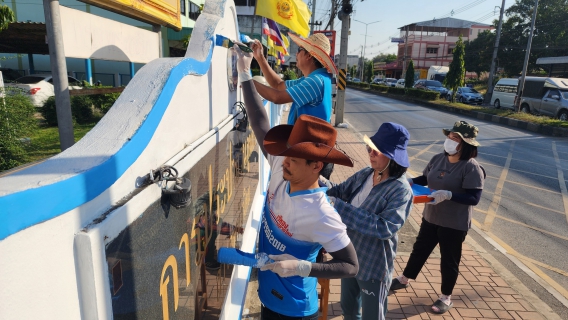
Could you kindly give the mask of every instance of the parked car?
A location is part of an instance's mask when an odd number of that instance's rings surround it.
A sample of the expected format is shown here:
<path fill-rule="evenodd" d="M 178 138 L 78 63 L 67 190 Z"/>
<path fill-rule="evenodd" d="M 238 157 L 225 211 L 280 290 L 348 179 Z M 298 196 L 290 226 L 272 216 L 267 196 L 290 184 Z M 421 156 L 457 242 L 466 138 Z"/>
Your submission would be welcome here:
<path fill-rule="evenodd" d="M 352 82 L 358 83 L 361 82 L 359 78 L 352 78 Z"/>
<path fill-rule="evenodd" d="M 404 88 L 405 86 L 405 79 L 399 79 L 396 83 L 395 87 L 400 88 Z"/>
<path fill-rule="evenodd" d="M 514 108 L 514 103 L 517 92 L 518 84 L 518 79 L 508 78 L 503 78 L 498 81 L 493 90 L 493 93 L 491 99 L 491 103 L 494 107 L 498 109 L 502 107 L 507 108 Z"/>
<path fill-rule="evenodd" d="M 397 82 L 397 79 L 391 78 L 387 78 L 384 80 L 386 85 L 391 87 L 395 87 Z"/>
<path fill-rule="evenodd" d="M 483 102 L 483 97 L 479 92 L 472 88 L 468 87 L 458 87 L 457 92 L 456 90 L 455 100 L 461 103 L 474 104 L 482 104 Z M 452 91 L 448 91 L 446 95 L 446 96 L 449 102 L 451 99 Z"/>
<path fill-rule="evenodd" d="M 439 81 L 433 80 L 420 79 L 415 82 L 414 87 L 414 88 L 419 89 L 427 90 L 436 91 L 440 93 L 440 97 L 446 97 L 448 91 Z"/>
<path fill-rule="evenodd" d="M 560 78 L 526 77 L 523 93 L 524 92 L 520 102 L 520 108 L 522 112 L 540 114 L 552 117 L 556 117 L 563 121 L 568 121 L 568 79 Z"/>
<path fill-rule="evenodd" d="M 6 83 L 6 92 L 9 94 L 15 92 L 15 90 L 19 90 L 26 95 L 28 95 L 32 103 L 36 107 L 43 107 L 43 106 L 49 97 L 54 96 L 54 89 L 52 76 L 48 74 L 31 74 L 33 75 L 24 76 L 17 79 L 12 83 Z M 77 89 L 81 89 L 81 82 L 77 79 L 72 77 L 68 77 L 69 90 Z"/>
<path fill-rule="evenodd" d="M 377 78 L 373 80 L 372 83 L 378 85 L 385 85 L 384 80 L 379 78 Z"/>
<path fill-rule="evenodd" d="M 17 79 L 23 76 L 22 75 L 17 71 L 13 69 L 7 68 L 0 68 L 0 71 L 2 74 L 3 81 L 6 83 L 12 82 Z"/>

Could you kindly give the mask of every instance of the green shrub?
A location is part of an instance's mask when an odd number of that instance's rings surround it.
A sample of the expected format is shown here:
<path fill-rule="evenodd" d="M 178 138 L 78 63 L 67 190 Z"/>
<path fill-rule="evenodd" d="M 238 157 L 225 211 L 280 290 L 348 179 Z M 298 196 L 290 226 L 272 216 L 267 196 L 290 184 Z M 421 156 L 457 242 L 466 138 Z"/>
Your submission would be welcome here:
<path fill-rule="evenodd" d="M 119 92 L 115 93 L 99 94 L 89 96 L 95 109 L 100 111 L 103 115 L 107 113 L 109 109 L 113 106 L 116 100 L 117 100 L 121 93 Z M 88 87 L 96 89 L 102 88 L 114 88 L 111 86 L 102 86 L 104 87 L 98 86 L 100 87 Z"/>
<path fill-rule="evenodd" d="M 94 122 L 96 118 L 93 111 L 93 102 L 89 96 L 71 96 L 71 108 L 73 121 L 79 124 L 86 124 Z M 43 107 L 40 108 L 40 112 L 45 120 L 48 126 L 57 126 L 57 118 L 55 100 L 55 96 L 49 98 L 46 102 Z"/>
<path fill-rule="evenodd" d="M 410 88 L 406 90 L 406 95 L 408 96 L 431 101 L 432 100 L 438 100 L 440 95 L 439 92 L 424 90 Z"/>
<path fill-rule="evenodd" d="M 27 162 L 27 157 L 23 143 L 19 140 L 33 134 L 37 129 L 37 121 L 34 117 L 35 109 L 28 97 L 20 94 L 8 95 L 4 100 L 0 98 L 0 171 L 11 169 Z"/>
<path fill-rule="evenodd" d="M 372 84 L 370 86 L 372 90 L 380 92 L 385 93 L 388 91 L 389 87 L 384 85 L 380 85 Z"/>
<path fill-rule="evenodd" d="M 283 72 L 284 76 L 284 80 L 294 80 L 298 78 L 296 73 L 291 69 L 289 69 Z"/>
<path fill-rule="evenodd" d="M 404 88 L 388 87 L 388 91 L 387 92 L 391 94 L 402 95 L 406 94 L 405 93 L 405 89 Z"/>

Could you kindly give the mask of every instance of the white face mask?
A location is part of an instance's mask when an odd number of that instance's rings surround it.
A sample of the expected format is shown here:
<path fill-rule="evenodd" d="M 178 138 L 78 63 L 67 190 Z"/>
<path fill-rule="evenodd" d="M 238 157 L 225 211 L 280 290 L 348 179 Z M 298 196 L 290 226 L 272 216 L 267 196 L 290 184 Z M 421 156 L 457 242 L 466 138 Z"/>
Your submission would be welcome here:
<path fill-rule="evenodd" d="M 452 140 L 448 138 L 447 137 L 444 143 L 444 149 L 449 155 L 453 155 L 457 153 L 458 152 L 457 148 L 459 145 L 459 143 Z"/>

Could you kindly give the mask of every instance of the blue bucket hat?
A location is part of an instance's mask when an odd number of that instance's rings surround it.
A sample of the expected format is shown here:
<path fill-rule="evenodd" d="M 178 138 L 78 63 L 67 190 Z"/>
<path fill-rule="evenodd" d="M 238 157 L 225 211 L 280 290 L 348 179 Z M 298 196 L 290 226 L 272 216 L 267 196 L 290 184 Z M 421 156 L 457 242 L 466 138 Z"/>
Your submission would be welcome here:
<path fill-rule="evenodd" d="M 399 124 L 388 122 L 382 124 L 375 135 L 370 138 L 365 135 L 364 138 L 365 143 L 374 150 L 378 151 L 401 166 L 407 168 L 409 167 L 409 163 L 407 151 L 407 146 L 410 136 L 406 128 Z"/>

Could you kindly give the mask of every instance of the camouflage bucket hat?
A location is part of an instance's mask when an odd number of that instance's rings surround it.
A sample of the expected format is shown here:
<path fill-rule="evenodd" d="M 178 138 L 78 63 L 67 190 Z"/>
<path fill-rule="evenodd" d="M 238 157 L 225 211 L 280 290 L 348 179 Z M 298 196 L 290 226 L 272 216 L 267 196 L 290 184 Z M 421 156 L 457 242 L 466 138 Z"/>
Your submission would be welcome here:
<path fill-rule="evenodd" d="M 458 134 L 465 142 L 473 146 L 480 146 L 476 139 L 479 131 L 477 127 L 464 121 L 456 121 L 452 129 L 443 129 L 443 133 L 447 136 L 451 132 Z"/>

